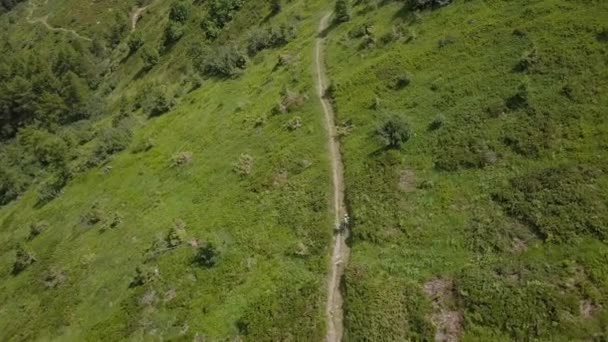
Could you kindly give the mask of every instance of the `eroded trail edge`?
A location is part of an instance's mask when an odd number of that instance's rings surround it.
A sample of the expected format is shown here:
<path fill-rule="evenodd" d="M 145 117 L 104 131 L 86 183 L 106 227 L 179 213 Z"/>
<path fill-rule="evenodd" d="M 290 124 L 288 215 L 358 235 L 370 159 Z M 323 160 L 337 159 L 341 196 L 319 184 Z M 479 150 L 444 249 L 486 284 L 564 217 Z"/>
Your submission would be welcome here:
<path fill-rule="evenodd" d="M 342 225 L 342 218 L 347 214 L 344 202 L 344 191 L 343 166 L 340 151 L 340 143 L 336 133 L 335 120 L 335 114 L 331 102 L 325 95 L 327 87 L 327 77 L 325 67 L 325 38 L 324 33 L 327 28 L 331 13 L 327 13 L 321 20 L 318 27 L 318 34 L 315 46 L 315 81 L 317 88 L 317 94 L 323 109 L 328 140 L 328 148 L 330 153 L 333 189 L 333 201 L 334 223 L 336 227 L 342 227 L 342 229 L 336 229 L 334 236 L 330 272 L 328 276 L 327 298 L 326 309 L 327 329 L 326 342 L 337 342 L 342 340 L 343 330 L 343 298 L 340 289 L 340 283 L 349 254 L 349 248 L 346 243 L 349 232 L 347 225 Z"/>

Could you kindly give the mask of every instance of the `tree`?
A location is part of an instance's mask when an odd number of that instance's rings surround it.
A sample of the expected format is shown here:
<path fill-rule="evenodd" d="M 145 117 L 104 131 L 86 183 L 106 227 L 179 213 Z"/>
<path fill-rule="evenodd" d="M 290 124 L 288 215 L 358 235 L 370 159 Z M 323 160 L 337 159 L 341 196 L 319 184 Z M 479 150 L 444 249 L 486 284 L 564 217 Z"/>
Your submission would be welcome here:
<path fill-rule="evenodd" d="M 336 16 L 335 19 L 338 22 L 345 22 L 350 20 L 351 16 L 349 6 L 347 0 L 337 0 L 335 4 L 335 7 L 334 11 Z"/>
<path fill-rule="evenodd" d="M 403 119 L 399 116 L 395 115 L 384 122 L 377 131 L 377 134 L 383 139 L 385 143 L 388 148 L 393 148 L 398 149 L 406 142 L 410 139 L 411 135 L 411 130 L 408 123 Z"/>
<path fill-rule="evenodd" d="M 154 48 L 149 47 L 145 47 L 142 52 L 141 56 L 144 63 L 144 68 L 146 69 L 150 69 L 156 65 L 157 65 L 160 59 L 160 56 L 158 50 Z"/>

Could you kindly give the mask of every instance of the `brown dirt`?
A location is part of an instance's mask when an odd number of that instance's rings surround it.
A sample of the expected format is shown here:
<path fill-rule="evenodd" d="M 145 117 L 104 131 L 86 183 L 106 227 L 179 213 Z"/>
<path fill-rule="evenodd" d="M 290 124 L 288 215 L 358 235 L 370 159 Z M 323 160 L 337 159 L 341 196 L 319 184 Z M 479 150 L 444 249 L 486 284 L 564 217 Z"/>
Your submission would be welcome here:
<path fill-rule="evenodd" d="M 435 341 L 442 342 L 457 342 L 462 331 L 463 317 L 461 312 L 449 309 L 450 304 L 454 298 L 454 285 L 452 281 L 447 279 L 437 278 L 426 283 L 423 287 L 424 293 L 432 300 L 433 312 L 430 319 L 436 328 Z"/>
<path fill-rule="evenodd" d="M 131 15 L 131 31 L 134 31 L 138 22 L 141 18 L 143 13 L 149 6 L 143 6 L 145 7 L 140 7 L 135 9 L 135 10 Z"/>
<path fill-rule="evenodd" d="M 404 192 L 411 192 L 415 190 L 416 188 L 416 177 L 414 171 L 410 169 L 405 169 L 403 170 L 402 170 L 399 176 L 399 183 L 398 185 L 400 190 Z"/>
<path fill-rule="evenodd" d="M 325 127 L 328 133 L 328 148 L 330 156 L 333 187 L 333 201 L 334 225 L 339 226 L 342 218 L 346 213 L 344 202 L 343 166 L 340 151 L 340 143 L 336 132 L 335 115 L 332 105 L 325 95 L 328 83 L 326 74 L 324 57 L 325 39 L 322 34 L 327 28 L 332 13 L 328 13 L 320 20 L 315 48 L 314 64 L 315 68 L 315 82 L 317 86 L 317 94 L 323 110 Z M 340 283 L 349 254 L 349 246 L 345 243 L 349 233 L 348 228 L 334 235 L 333 251 L 331 259 L 330 272 L 328 276 L 327 299 L 326 307 L 327 327 L 326 342 L 337 342 L 342 340 L 343 332 L 343 311 L 342 307 L 343 299 L 340 287 Z"/>

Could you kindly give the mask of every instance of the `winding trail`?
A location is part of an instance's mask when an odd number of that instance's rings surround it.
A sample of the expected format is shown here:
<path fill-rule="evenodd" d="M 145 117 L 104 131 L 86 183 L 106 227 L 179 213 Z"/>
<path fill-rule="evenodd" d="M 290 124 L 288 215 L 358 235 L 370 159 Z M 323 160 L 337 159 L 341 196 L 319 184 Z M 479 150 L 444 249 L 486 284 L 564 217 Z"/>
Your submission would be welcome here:
<path fill-rule="evenodd" d="M 131 30 L 132 32 L 135 31 L 137 23 L 142 16 L 143 12 L 151 5 L 147 5 L 147 6 L 136 8 L 136 10 L 132 13 L 131 18 Z"/>
<path fill-rule="evenodd" d="M 51 26 L 48 22 L 48 15 L 36 18 L 32 18 L 33 13 L 35 9 L 34 8 L 34 3 L 30 0 L 29 4 L 28 13 L 26 20 L 29 24 L 33 24 L 40 23 L 44 25 L 47 29 L 53 32 L 63 32 L 71 34 L 80 39 L 87 41 L 92 41 L 92 39 L 88 37 L 82 35 L 72 29 L 68 29 L 57 27 Z M 49 0 L 45 0 L 45 3 Z"/>
<path fill-rule="evenodd" d="M 316 40 L 314 61 L 315 67 L 315 82 L 317 86 L 317 94 L 323 110 L 325 119 L 325 126 L 327 130 L 328 144 L 331 161 L 331 165 L 333 188 L 333 208 L 336 227 L 340 227 L 343 218 L 347 212 L 344 202 L 344 192 L 343 167 L 340 151 L 340 143 L 336 133 L 335 120 L 335 114 L 331 102 L 325 95 L 327 87 L 327 77 L 325 67 L 325 41 L 324 32 L 327 28 L 332 13 L 330 12 L 321 19 L 318 28 L 318 35 Z M 326 342 L 337 342 L 342 340 L 343 332 L 343 311 L 342 307 L 343 301 L 340 285 L 345 266 L 348 260 L 350 250 L 346 242 L 349 234 L 348 225 L 345 225 L 344 229 L 336 231 L 333 241 L 333 250 L 331 260 L 331 268 L 328 281 L 326 311 L 327 329 Z"/>

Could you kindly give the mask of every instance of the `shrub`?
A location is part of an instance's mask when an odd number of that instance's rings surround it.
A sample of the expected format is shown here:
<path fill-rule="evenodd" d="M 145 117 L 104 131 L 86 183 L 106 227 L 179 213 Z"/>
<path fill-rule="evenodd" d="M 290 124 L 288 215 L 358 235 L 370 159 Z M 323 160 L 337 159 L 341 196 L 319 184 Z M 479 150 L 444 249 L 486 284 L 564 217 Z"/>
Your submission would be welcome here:
<path fill-rule="evenodd" d="M 170 167 L 174 168 L 184 166 L 188 164 L 192 161 L 193 157 L 193 156 L 192 152 L 191 152 L 185 151 L 187 152 L 180 152 L 172 156 L 171 160 L 170 161 Z"/>
<path fill-rule="evenodd" d="M 45 221 L 41 221 L 30 224 L 30 231 L 29 235 L 28 240 L 32 240 L 43 232 L 45 231 L 49 228 L 49 224 Z"/>
<path fill-rule="evenodd" d="M 154 48 L 148 47 L 144 47 L 141 57 L 143 61 L 145 70 L 148 70 L 152 68 L 159 63 L 160 59 L 160 56 L 158 50 Z"/>
<path fill-rule="evenodd" d="M 302 126 L 302 121 L 301 117 L 297 116 L 296 116 L 287 121 L 286 125 L 285 123 L 285 128 L 290 131 L 294 131 L 298 129 Z"/>
<path fill-rule="evenodd" d="M 184 33 L 184 26 L 179 23 L 173 22 L 169 24 L 165 30 L 165 43 L 164 41 L 165 46 L 169 46 L 176 43 L 178 41 L 183 37 Z"/>
<path fill-rule="evenodd" d="M 156 280 L 160 277 L 160 273 L 158 268 L 149 266 L 141 265 L 143 266 L 137 266 L 135 271 L 136 273 L 134 277 L 129 286 L 132 287 L 136 287 L 144 285 L 149 284 Z"/>
<path fill-rule="evenodd" d="M 247 62 L 245 55 L 241 50 L 234 45 L 225 45 L 218 47 L 212 51 L 202 60 L 202 64 L 198 66 L 198 67 L 201 72 L 210 76 L 231 77 L 238 75 L 245 69 Z"/>
<path fill-rule="evenodd" d="M 456 38 L 455 38 L 451 36 L 447 36 L 442 38 L 438 41 L 438 46 L 439 48 L 443 48 L 449 45 L 451 45 L 455 43 L 457 41 Z"/>
<path fill-rule="evenodd" d="M 309 99 L 305 94 L 301 94 L 297 92 L 286 89 L 282 92 L 283 96 L 280 103 L 277 104 L 273 109 L 273 114 L 283 114 L 288 113 L 292 111 L 297 108 L 301 107 Z"/>
<path fill-rule="evenodd" d="M 101 207 L 98 203 L 94 203 L 90 209 L 84 214 L 81 217 L 81 223 L 82 223 L 88 226 L 93 226 L 99 223 L 105 219 L 106 215 L 105 211 Z"/>
<path fill-rule="evenodd" d="M 238 175 L 243 176 L 247 176 L 251 174 L 253 168 L 254 162 L 254 158 L 250 155 L 245 153 L 240 155 L 239 160 L 236 164 L 235 163 L 233 169 Z"/>
<path fill-rule="evenodd" d="M 206 38 L 210 40 L 215 40 L 219 35 L 221 31 L 221 30 L 216 24 L 214 21 L 207 19 L 203 19 L 201 22 L 201 28 L 205 34 Z"/>
<path fill-rule="evenodd" d="M 128 147 L 132 139 L 132 131 L 126 127 L 122 126 L 120 127 L 116 127 L 106 128 L 101 132 L 92 155 L 89 161 L 89 166 L 97 166 L 102 164 L 113 154 L 123 151 Z"/>
<path fill-rule="evenodd" d="M 127 43 L 131 54 L 135 53 L 138 50 L 144 45 L 144 40 L 142 35 L 140 31 L 135 31 L 137 32 L 132 33 Z"/>
<path fill-rule="evenodd" d="M 182 23 L 186 22 L 190 16 L 191 12 L 191 6 L 188 2 L 184 1 L 177 1 L 172 4 L 171 7 L 169 16 L 172 21 Z"/>
<path fill-rule="evenodd" d="M 512 110 L 516 110 L 528 107 L 529 103 L 529 93 L 528 89 L 527 84 L 523 83 L 518 87 L 517 93 L 512 96 L 505 101 L 505 105 Z"/>
<path fill-rule="evenodd" d="M 34 254 L 24 248 L 23 246 L 19 245 L 16 249 L 16 259 L 13 265 L 12 274 L 16 275 L 24 271 L 25 269 L 36 261 Z"/>
<path fill-rule="evenodd" d="M 187 236 L 186 229 L 186 225 L 184 221 L 177 219 L 174 224 L 170 229 L 165 239 L 166 244 L 168 248 L 173 248 L 177 247 L 182 244 L 186 240 Z"/>
<path fill-rule="evenodd" d="M 146 152 L 155 147 L 156 143 L 155 142 L 152 138 L 147 138 L 139 141 L 133 148 L 132 152 L 135 153 L 139 153 Z"/>
<path fill-rule="evenodd" d="M 398 149 L 411 138 L 411 130 L 408 123 L 400 117 L 396 115 L 390 118 L 389 118 L 377 129 L 377 133 L 380 137 L 385 143 L 388 148 L 393 148 Z"/>
<path fill-rule="evenodd" d="M 446 120 L 444 115 L 442 114 L 438 114 L 429 125 L 428 128 L 430 130 L 436 130 L 444 126 Z"/>
<path fill-rule="evenodd" d="M 544 240 L 564 243 L 587 234 L 604 241 L 608 240 L 608 228 L 605 223 L 608 222 L 608 210 L 606 198 L 597 184 L 597 179 L 602 171 L 586 165 L 565 166 L 549 168 L 511 179 L 509 186 L 494 195 L 494 200 L 498 202 L 509 215 L 530 226 Z"/>
<path fill-rule="evenodd" d="M 214 21 L 219 28 L 223 28 L 225 24 L 232 20 L 234 15 L 234 12 L 240 9 L 244 3 L 244 0 L 211 0 L 209 8 L 210 19 Z"/>
<path fill-rule="evenodd" d="M 294 26 L 282 25 L 278 27 L 272 27 L 264 29 L 263 28 L 259 28 L 252 30 L 247 38 L 247 50 L 249 55 L 253 56 L 263 49 L 279 47 L 286 44 L 294 38 L 296 34 Z"/>
<path fill-rule="evenodd" d="M 49 202 L 59 196 L 67 183 L 72 176 L 70 171 L 66 168 L 61 168 L 52 173 L 47 179 L 43 182 L 38 190 L 38 206 Z"/>
<path fill-rule="evenodd" d="M 27 181 L 21 173 L 16 171 L 12 169 L 8 169 L 3 166 L 0 166 L 0 205 L 3 205 L 17 198 L 20 194 L 24 192 L 27 187 Z"/>
<path fill-rule="evenodd" d="M 55 288 L 63 284 L 67 281 L 68 277 L 67 273 L 65 271 L 59 270 L 55 268 L 51 268 L 45 272 L 43 276 L 42 281 L 44 285 L 47 289 Z"/>
<path fill-rule="evenodd" d="M 171 110 L 175 106 L 175 101 L 173 97 L 169 95 L 168 89 L 164 86 L 156 86 L 150 91 L 146 92 L 145 97 L 143 102 L 144 111 L 147 112 L 150 117 L 153 117 L 161 115 Z"/>
<path fill-rule="evenodd" d="M 468 268 L 458 275 L 455 282 L 458 301 L 463 307 L 466 322 L 478 327 L 483 327 L 491 331 L 502 331 L 513 340 L 517 341 L 526 340 L 551 340 L 550 336 L 563 326 L 570 316 L 574 309 L 568 303 L 571 299 L 568 293 L 550 282 L 533 279 L 525 279 L 521 281 L 510 281 L 503 276 L 497 275 L 495 271 L 487 271 L 482 269 Z M 576 300 L 576 309 L 578 312 L 578 300 Z"/>
<path fill-rule="evenodd" d="M 538 52 L 536 48 L 532 49 L 532 50 L 525 53 L 515 67 L 514 70 L 518 72 L 529 72 L 534 65 L 536 65 L 539 61 L 539 57 Z"/>
<path fill-rule="evenodd" d="M 193 262 L 205 268 L 210 268 L 216 265 L 218 258 L 218 252 L 213 244 L 208 242 L 201 245 L 203 246 L 198 247 L 197 252 L 195 256 Z"/>
<path fill-rule="evenodd" d="M 398 89 L 402 89 L 406 87 L 410 84 L 412 80 L 410 75 L 408 74 L 402 74 L 398 76 L 397 77 L 395 81 L 394 88 L 400 90 Z"/>
<path fill-rule="evenodd" d="M 349 21 L 351 17 L 349 5 L 347 0 L 337 0 L 334 7 L 335 19 L 338 23 Z"/>
<path fill-rule="evenodd" d="M 65 141 L 58 136 L 49 132 L 32 128 L 26 128 L 19 131 L 18 140 L 21 145 L 36 158 L 37 161 L 44 166 L 59 166 L 65 164 L 68 152 L 68 147 Z"/>
<path fill-rule="evenodd" d="M 435 167 L 440 170 L 447 171 L 455 171 L 459 169 L 463 169 L 484 168 L 497 162 L 498 157 L 494 151 L 494 148 L 487 143 L 482 137 L 472 136 L 469 133 L 475 129 L 470 127 L 457 130 L 452 128 L 444 130 L 438 140 L 437 155 L 435 162 Z"/>
<path fill-rule="evenodd" d="M 114 229 L 116 228 L 122 223 L 123 219 L 122 215 L 118 212 L 114 212 L 109 220 L 106 220 L 101 228 L 102 231 L 105 231 L 109 229 Z"/>
<path fill-rule="evenodd" d="M 279 14 L 282 9 L 281 0 L 271 0 L 271 14 L 274 15 Z"/>
<path fill-rule="evenodd" d="M 451 0 L 408 0 L 409 5 L 414 8 L 416 9 L 420 9 L 435 8 L 445 6 L 451 3 L 453 1 Z"/>

